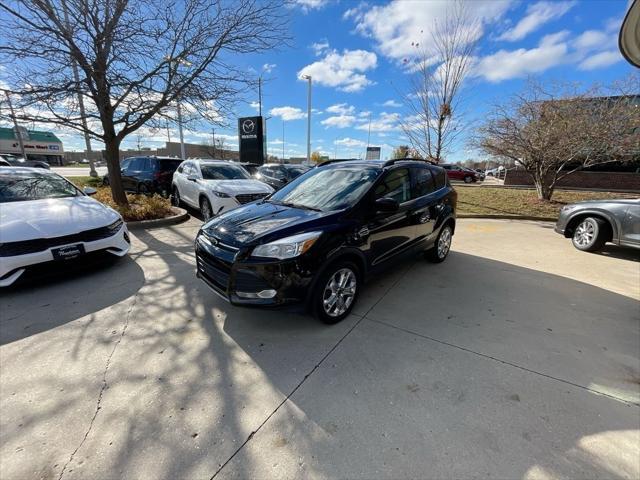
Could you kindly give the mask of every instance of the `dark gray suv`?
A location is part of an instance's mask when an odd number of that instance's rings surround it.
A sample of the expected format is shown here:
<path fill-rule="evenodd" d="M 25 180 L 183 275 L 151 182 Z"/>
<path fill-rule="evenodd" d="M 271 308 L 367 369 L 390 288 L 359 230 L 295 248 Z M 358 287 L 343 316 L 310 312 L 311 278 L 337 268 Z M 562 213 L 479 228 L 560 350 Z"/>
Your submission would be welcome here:
<path fill-rule="evenodd" d="M 572 238 L 573 245 L 578 249 L 584 251 L 599 251 L 607 241 L 619 245 L 640 248 L 640 199 L 620 199 L 618 200 L 586 201 L 564 206 L 561 210 L 555 229 L 557 233 L 562 234 L 567 238 Z"/>

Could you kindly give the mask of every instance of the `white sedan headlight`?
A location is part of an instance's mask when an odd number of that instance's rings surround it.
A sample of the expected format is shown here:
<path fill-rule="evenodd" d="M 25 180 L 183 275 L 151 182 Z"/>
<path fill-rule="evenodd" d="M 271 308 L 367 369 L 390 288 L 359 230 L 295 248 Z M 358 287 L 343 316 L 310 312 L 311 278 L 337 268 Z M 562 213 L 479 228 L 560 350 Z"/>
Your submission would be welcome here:
<path fill-rule="evenodd" d="M 252 257 L 263 257 L 281 259 L 288 259 L 296 257 L 304 253 L 315 243 L 323 232 L 307 232 L 309 233 L 299 234 L 281 239 L 256 247 L 252 253 Z"/>

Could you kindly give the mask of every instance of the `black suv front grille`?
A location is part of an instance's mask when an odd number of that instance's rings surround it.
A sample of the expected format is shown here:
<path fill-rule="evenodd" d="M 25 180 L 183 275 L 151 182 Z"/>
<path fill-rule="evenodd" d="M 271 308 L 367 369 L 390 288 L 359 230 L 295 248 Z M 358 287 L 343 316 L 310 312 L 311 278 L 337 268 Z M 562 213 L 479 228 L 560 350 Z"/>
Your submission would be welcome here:
<path fill-rule="evenodd" d="M 267 196 L 269 194 L 265 193 L 255 193 L 253 194 L 240 194 L 235 196 L 236 200 L 241 204 L 244 204 L 252 202 L 263 198 Z"/>
<path fill-rule="evenodd" d="M 7 257 L 40 252 L 55 247 L 74 243 L 87 242 L 91 242 L 110 237 L 117 233 L 122 225 L 122 221 L 118 220 L 111 225 L 64 236 L 49 238 L 4 243 L 0 244 L 0 257 Z"/>

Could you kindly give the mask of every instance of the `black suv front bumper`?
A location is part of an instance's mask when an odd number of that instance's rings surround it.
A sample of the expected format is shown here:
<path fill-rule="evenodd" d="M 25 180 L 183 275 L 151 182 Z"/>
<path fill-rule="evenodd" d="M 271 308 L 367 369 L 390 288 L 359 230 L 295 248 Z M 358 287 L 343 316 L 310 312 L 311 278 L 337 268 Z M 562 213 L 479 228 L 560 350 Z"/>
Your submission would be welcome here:
<path fill-rule="evenodd" d="M 202 279 L 213 291 L 233 305 L 260 306 L 279 306 L 304 302 L 307 300 L 307 294 L 314 278 L 313 272 L 304 266 L 304 262 L 299 259 L 266 261 L 253 259 L 245 255 L 240 249 L 214 241 L 200 233 L 195 242 L 195 249 L 198 278 Z"/>

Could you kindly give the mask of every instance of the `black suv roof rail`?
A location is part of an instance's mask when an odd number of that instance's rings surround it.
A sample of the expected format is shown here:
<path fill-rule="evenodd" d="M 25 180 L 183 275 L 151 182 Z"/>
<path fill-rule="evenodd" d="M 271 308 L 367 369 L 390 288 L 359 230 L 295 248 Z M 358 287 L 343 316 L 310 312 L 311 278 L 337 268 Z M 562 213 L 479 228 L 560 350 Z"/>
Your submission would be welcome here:
<path fill-rule="evenodd" d="M 433 165 L 437 166 L 437 163 L 434 162 L 426 159 L 416 158 L 400 158 L 398 159 L 393 159 L 389 160 L 384 163 L 383 167 L 387 167 L 399 162 L 410 161 L 424 162 Z"/>

